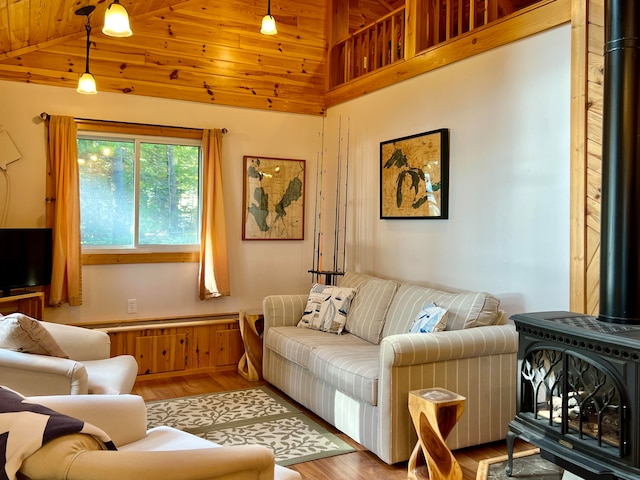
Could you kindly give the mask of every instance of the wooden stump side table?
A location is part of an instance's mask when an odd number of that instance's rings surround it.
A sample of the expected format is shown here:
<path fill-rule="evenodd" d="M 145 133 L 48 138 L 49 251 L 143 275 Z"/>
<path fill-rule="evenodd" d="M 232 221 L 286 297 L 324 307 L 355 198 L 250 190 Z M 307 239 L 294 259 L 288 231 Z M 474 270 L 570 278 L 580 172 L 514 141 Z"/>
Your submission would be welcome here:
<path fill-rule="evenodd" d="M 428 389 L 409 391 L 409 409 L 414 426 L 418 435 L 418 441 L 408 462 L 408 480 L 462 480 L 463 476 L 462 471 L 457 461 L 445 443 L 446 438 L 458 421 L 464 410 L 465 397 L 459 395 L 443 388 L 432 388 Z"/>
<path fill-rule="evenodd" d="M 264 328 L 264 319 L 261 310 L 248 310 L 239 312 L 239 322 L 240 330 L 245 349 L 245 353 L 242 356 L 238 364 L 238 373 L 246 379 L 250 381 L 257 381 L 262 379 L 262 362 L 263 350 L 262 335 Z"/>

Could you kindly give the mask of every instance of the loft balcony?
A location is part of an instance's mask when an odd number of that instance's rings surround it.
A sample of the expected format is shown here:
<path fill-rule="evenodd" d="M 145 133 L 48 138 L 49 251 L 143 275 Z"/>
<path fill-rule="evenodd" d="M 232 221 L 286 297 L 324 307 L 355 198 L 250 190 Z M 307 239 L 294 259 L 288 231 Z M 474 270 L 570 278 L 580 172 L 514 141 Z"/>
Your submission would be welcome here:
<path fill-rule="evenodd" d="M 344 18 L 367 15 L 354 11 L 353 2 L 346 0 L 336 0 L 333 7 L 332 32 L 331 38 L 336 39 L 329 48 L 329 64 L 327 102 L 329 106 L 453 62 L 516 40 L 569 20 L 570 16 L 570 2 L 565 0 L 401 0 L 390 3 L 379 0 L 389 11 L 385 14 L 352 32 L 347 32 L 350 24 Z"/>

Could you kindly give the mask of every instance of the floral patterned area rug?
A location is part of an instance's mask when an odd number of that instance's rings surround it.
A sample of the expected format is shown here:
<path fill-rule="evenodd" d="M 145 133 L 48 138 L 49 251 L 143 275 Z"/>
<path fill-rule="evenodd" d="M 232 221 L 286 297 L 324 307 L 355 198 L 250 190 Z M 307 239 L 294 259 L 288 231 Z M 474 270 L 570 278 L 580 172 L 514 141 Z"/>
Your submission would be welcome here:
<path fill-rule="evenodd" d="M 177 428 L 225 446 L 249 444 L 260 444 L 274 449 L 277 464 L 284 466 L 290 465 L 355 451 L 352 447 L 309 418 L 301 411 L 275 394 L 265 387 L 257 387 L 248 389 L 184 397 L 161 401 L 147 402 L 148 420 L 149 428 L 164 425 Z"/>

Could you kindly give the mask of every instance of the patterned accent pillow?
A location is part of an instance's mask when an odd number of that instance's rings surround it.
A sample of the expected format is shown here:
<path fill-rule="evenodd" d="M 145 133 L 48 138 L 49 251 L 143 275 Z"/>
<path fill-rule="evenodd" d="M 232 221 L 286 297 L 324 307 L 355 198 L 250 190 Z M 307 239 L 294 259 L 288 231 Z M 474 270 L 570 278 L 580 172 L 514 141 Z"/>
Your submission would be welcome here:
<path fill-rule="evenodd" d="M 58 344 L 48 330 L 42 326 L 40 321 L 20 313 L 14 313 L 0 318 L 0 348 L 20 352 L 60 357 L 65 358 L 70 358 Z"/>
<path fill-rule="evenodd" d="M 439 332 L 445 330 L 448 316 L 448 313 L 446 309 L 437 306 L 432 302 L 423 306 L 421 310 L 417 315 L 408 333 L 426 333 Z"/>
<path fill-rule="evenodd" d="M 298 326 L 337 334 L 342 333 L 347 320 L 347 316 L 350 308 L 351 302 L 355 295 L 356 290 L 352 288 L 346 288 L 324 285 L 316 283 L 311 289 L 302 319 L 299 321 Z"/>

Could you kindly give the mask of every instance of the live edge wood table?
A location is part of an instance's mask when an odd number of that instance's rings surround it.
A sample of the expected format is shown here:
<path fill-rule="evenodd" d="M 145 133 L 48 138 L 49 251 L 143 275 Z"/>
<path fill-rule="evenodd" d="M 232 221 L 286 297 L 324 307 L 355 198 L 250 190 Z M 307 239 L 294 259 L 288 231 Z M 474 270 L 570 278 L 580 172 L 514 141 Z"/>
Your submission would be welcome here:
<path fill-rule="evenodd" d="M 238 373 L 246 379 L 250 381 L 257 381 L 262 379 L 262 362 L 263 350 L 262 335 L 264 328 L 264 319 L 261 310 L 248 310 L 239 312 L 239 322 L 241 334 L 245 348 L 245 352 L 238 363 Z"/>
<path fill-rule="evenodd" d="M 443 388 L 432 388 L 420 390 L 410 391 L 408 400 L 410 414 L 419 439 L 408 462 L 408 480 L 462 480 L 463 476 L 462 471 L 457 461 L 445 443 L 446 438 L 458 421 L 464 410 L 465 397 L 459 395 Z"/>

